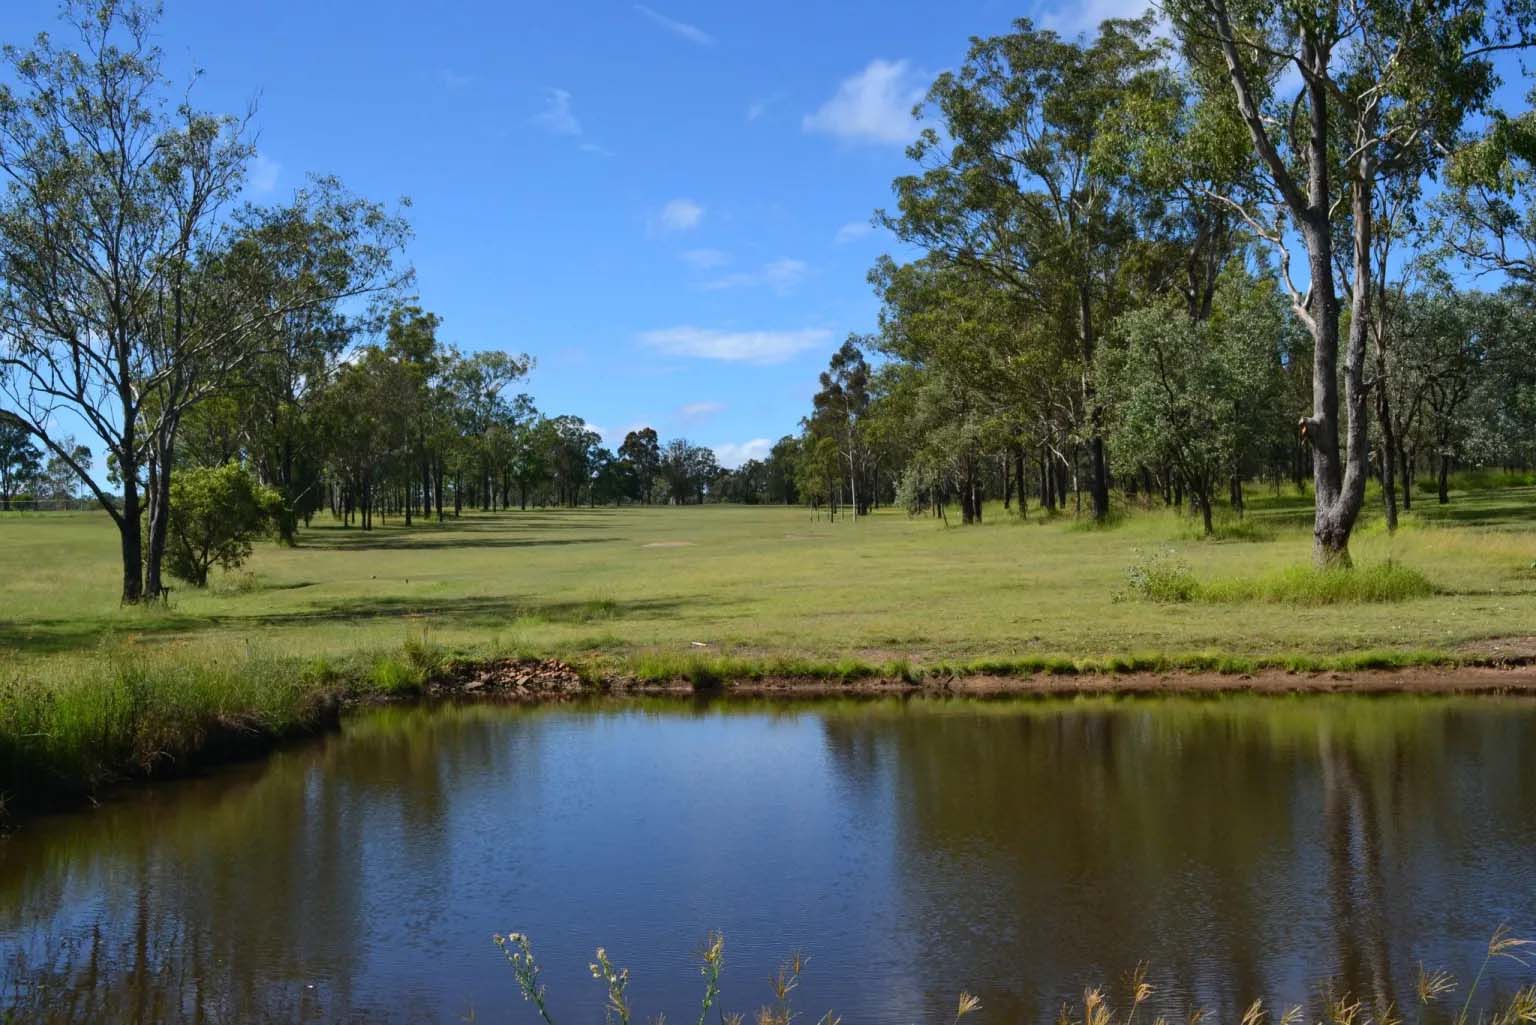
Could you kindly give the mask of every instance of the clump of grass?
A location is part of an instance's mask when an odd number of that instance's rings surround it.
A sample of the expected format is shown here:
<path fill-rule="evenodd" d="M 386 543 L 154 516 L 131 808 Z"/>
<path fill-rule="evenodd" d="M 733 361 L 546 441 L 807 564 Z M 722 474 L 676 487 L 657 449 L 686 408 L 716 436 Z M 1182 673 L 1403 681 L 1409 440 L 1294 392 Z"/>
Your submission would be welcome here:
<path fill-rule="evenodd" d="M 1128 569 L 1126 590 L 1115 595 L 1116 599 L 1134 598 L 1161 603 L 1231 603 L 1254 602 L 1319 605 L 1397 602 L 1432 596 L 1435 592 L 1434 584 L 1420 572 L 1393 560 L 1347 568 L 1319 568 L 1311 566 L 1292 566 L 1258 576 L 1228 576 L 1201 580 L 1171 549 L 1138 560 Z"/>
<path fill-rule="evenodd" d="M 332 687 L 308 677 L 288 660 L 248 657 L 195 661 L 160 655 L 145 655 L 85 666 L 69 665 L 54 673 L 0 678 L 0 792 L 9 795 L 11 807 L 33 807 L 90 795 L 114 779 L 168 775 L 204 761 L 258 752 L 283 738 L 315 731 L 334 723 L 337 694 Z"/>
<path fill-rule="evenodd" d="M 213 594 L 223 596 L 233 596 L 249 594 L 260 590 L 263 585 L 257 574 L 248 570 L 239 570 L 222 573 L 209 589 Z"/>
<path fill-rule="evenodd" d="M 420 693 L 427 683 L 426 672 L 409 660 L 382 654 L 375 659 L 369 671 L 367 681 L 375 691 L 384 696 L 402 696 Z"/>
<path fill-rule="evenodd" d="M 1277 532 L 1272 524 L 1253 517 L 1222 516 L 1215 519 L 1210 534 L 1205 533 L 1202 521 L 1196 517 L 1186 517 L 1181 520 L 1178 535 L 1182 538 L 1193 541 L 1240 543 L 1259 543 L 1274 540 Z"/>
<path fill-rule="evenodd" d="M 1294 566 L 1256 577 L 1225 577 L 1199 584 L 1196 596 L 1199 600 L 1218 603 L 1252 601 L 1312 605 L 1397 602 L 1432 596 L 1436 588 L 1422 573 L 1393 560 L 1347 568 L 1318 568 L 1310 566 Z"/>
<path fill-rule="evenodd" d="M 408 664 L 419 672 L 424 682 L 429 680 L 442 672 L 448 656 L 442 646 L 433 642 L 428 632 L 424 630 L 407 638 L 402 647 L 403 654 Z"/>

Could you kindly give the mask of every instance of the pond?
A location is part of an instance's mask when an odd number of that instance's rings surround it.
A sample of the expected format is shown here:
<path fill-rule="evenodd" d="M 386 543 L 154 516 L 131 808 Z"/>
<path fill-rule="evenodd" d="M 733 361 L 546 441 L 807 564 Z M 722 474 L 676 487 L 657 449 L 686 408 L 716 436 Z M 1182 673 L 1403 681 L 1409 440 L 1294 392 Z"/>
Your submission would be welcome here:
<path fill-rule="evenodd" d="M 97 810 L 34 819 L 0 845 L 0 1006 L 31 1022 L 537 1022 L 490 936 L 516 928 L 532 936 L 556 1025 L 598 1021 L 604 992 L 586 968 L 599 944 L 630 973 L 635 1021 L 695 1022 L 702 987 L 695 957 L 708 929 L 726 934 L 723 1008 L 748 1014 L 770 999 L 769 975 L 792 950 L 809 956 L 795 1002 L 807 1023 L 834 1009 L 848 1025 L 951 1021 L 960 990 L 978 993 L 984 1008 L 968 1022 L 1049 1022 L 1088 985 L 1107 984 L 1118 1001 L 1126 973 L 1145 959 L 1155 992 L 1148 1010 L 1180 1023 L 1196 1006 L 1229 1023 L 1257 996 L 1273 1008 L 1346 991 L 1419 1021 L 1413 988 L 1420 963 L 1461 977 L 1448 1011 L 1457 1010 L 1497 925 L 1536 932 L 1536 703 L 1494 699 L 1300 697 L 1134 700 L 613 701 L 543 707 L 463 705 L 381 708 L 350 715 L 339 734 L 195 780 L 125 790 Z M 1536 972 L 1499 958 L 1479 993 L 1509 992 Z"/>

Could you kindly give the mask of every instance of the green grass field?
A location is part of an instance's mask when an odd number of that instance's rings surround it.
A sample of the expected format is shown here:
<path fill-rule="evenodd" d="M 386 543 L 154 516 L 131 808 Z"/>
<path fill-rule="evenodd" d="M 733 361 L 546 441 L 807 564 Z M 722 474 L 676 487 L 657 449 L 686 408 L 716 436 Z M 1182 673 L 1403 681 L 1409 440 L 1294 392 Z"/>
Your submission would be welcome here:
<path fill-rule="evenodd" d="M 965 528 L 884 511 L 859 522 L 815 520 L 803 509 L 723 506 L 540 511 L 469 515 L 456 522 L 359 531 L 318 523 L 295 549 L 262 544 L 246 569 L 215 577 L 209 590 L 178 589 L 166 607 L 119 607 L 116 533 L 101 513 L 0 516 L 0 810 L 79 799 L 124 776 L 166 775 L 333 724 L 338 698 L 414 693 L 451 658 L 561 656 L 590 678 L 617 675 L 711 685 L 765 675 L 846 678 L 873 674 L 1077 672 L 1124 669 L 1362 668 L 1536 652 L 1536 486 L 1458 492 L 1449 507 L 1423 506 L 1390 538 L 1371 512 L 1352 545 L 1358 568 L 1347 586 L 1310 572 L 1310 506 L 1303 497 L 1257 497 L 1246 521 L 1223 523 L 1220 539 L 1200 539 L 1193 523 L 1169 511 L 1126 510 L 1105 528 L 1064 517 L 1019 519 L 992 508 L 985 526 Z M 1169 567 L 1178 601 L 1147 600 L 1132 585 L 1132 567 Z"/>
<path fill-rule="evenodd" d="M 814 520 L 802 509 L 721 506 L 476 513 L 442 526 L 387 526 L 368 533 L 317 523 L 294 549 L 262 544 L 245 570 L 215 578 L 207 592 L 178 589 L 166 609 L 119 608 L 116 598 L 116 535 L 105 517 L 86 513 L 0 518 L 0 648 L 21 668 L 123 652 L 174 652 L 195 661 L 238 653 L 340 657 L 425 640 L 455 651 L 511 651 L 617 661 L 667 653 L 915 663 L 1036 655 L 1099 657 L 1136 653 L 1333 654 L 1369 649 L 1464 650 L 1498 638 L 1536 634 L 1536 487 L 1458 493 L 1449 507 L 1423 505 L 1392 538 L 1370 517 L 1352 545 L 1358 565 L 1396 561 L 1427 576 L 1438 593 L 1408 601 L 1318 605 L 1265 600 L 1168 604 L 1126 599 L 1127 570 L 1154 555 L 1178 559 L 1202 581 L 1257 577 L 1307 563 L 1310 549 L 1307 500 L 1258 497 L 1238 540 L 1199 540 L 1189 522 L 1170 512 L 1130 513 L 1113 528 L 1092 529 L 1067 517 L 1022 522 L 996 508 L 984 526 L 963 529 L 886 510 L 859 522 Z"/>

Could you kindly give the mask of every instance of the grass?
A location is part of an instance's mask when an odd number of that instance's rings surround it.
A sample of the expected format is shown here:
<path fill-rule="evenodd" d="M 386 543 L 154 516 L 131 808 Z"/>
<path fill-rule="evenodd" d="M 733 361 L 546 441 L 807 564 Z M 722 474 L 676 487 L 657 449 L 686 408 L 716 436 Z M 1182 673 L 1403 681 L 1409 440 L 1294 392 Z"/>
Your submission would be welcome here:
<path fill-rule="evenodd" d="M 1436 592 L 1433 583 L 1422 573 L 1391 559 L 1347 569 L 1338 568 L 1320 569 L 1311 565 L 1292 565 L 1253 576 L 1236 575 L 1201 580 L 1189 565 L 1167 551 L 1135 564 L 1128 573 L 1129 594 L 1151 601 L 1167 603 L 1196 602 L 1232 604 L 1262 602 L 1310 606 L 1399 602 L 1430 597 Z"/>
<path fill-rule="evenodd" d="M 1536 984 L 1521 985 L 1512 993 L 1483 998 L 1483 982 L 1489 966 L 1498 960 L 1510 960 L 1526 969 L 1534 941 L 1515 937 L 1503 924 L 1493 932 L 1477 972 L 1455 1012 L 1458 981 L 1450 972 L 1419 967 L 1413 993 L 1402 1009 L 1379 995 L 1360 997 L 1337 991 L 1333 983 L 1317 986 L 1308 1001 L 1270 1010 L 1257 998 L 1240 1014 L 1239 1025 L 1264 1025 L 1270 1021 L 1291 1025 L 1311 1020 L 1340 1025 L 1403 1025 L 1405 1011 L 1422 1023 L 1433 1020 L 1455 1025 L 1472 1025 L 1472 1010 L 1479 1000 L 1491 1004 L 1474 1019 L 1481 1025 L 1523 1025 L 1536 1020 Z M 1159 995 L 1147 962 L 1140 962 L 1126 975 L 1118 1006 L 1108 986 L 1086 986 L 1080 1002 L 1062 1004 L 1056 1025 L 1134 1025 L 1141 1009 Z M 520 996 L 533 1006 L 542 1025 L 556 1025 L 547 1005 L 547 992 L 540 980 L 542 972 L 527 935 L 514 932 L 491 937 L 512 971 Z M 804 1017 L 794 1007 L 794 997 L 809 959 L 801 953 L 790 954 L 769 981 L 771 1000 L 752 1017 L 756 1025 L 789 1025 Z M 615 967 L 601 946 L 590 969 L 593 978 L 606 984 L 605 1020 L 630 1025 L 635 1015 L 628 993 L 629 969 Z M 710 932 L 696 957 L 705 986 L 697 1025 L 705 1025 L 719 998 L 725 946 L 723 934 Z M 967 1016 L 982 1009 L 982 997 L 961 990 L 947 1025 L 958 1025 Z M 1189 1006 L 1185 1020 L 1192 1025 L 1207 1020 L 1210 1011 Z M 717 1011 L 721 1023 L 743 1025 L 745 1014 Z M 840 1019 L 829 1011 L 817 1020 L 817 1025 L 838 1025 Z M 665 1021 L 665 1016 L 657 1013 L 652 1020 Z"/>
<path fill-rule="evenodd" d="M 1163 510 L 1118 509 L 1114 524 L 1089 530 L 1069 516 L 1017 518 L 991 506 L 983 526 L 963 529 L 884 510 L 860 522 L 814 520 L 804 510 L 769 507 L 631 508 L 470 514 L 456 522 L 356 531 L 319 521 L 294 549 L 262 544 L 243 571 L 215 577 L 206 592 L 180 588 L 165 607 L 123 608 L 116 603 L 116 535 L 105 515 L 78 513 L 0 515 L 0 794 L 88 793 L 107 778 L 172 772 L 216 751 L 241 750 L 321 727 L 340 698 L 415 693 L 458 658 L 560 657 L 591 680 L 618 673 L 645 682 L 688 680 L 702 690 L 771 676 L 842 682 L 874 677 L 916 680 L 936 675 L 1348 669 L 1448 663 L 1536 634 L 1536 485 L 1455 491 L 1447 507 L 1420 502 L 1393 536 L 1381 529 L 1373 500 L 1352 546 L 1359 569 L 1337 575 L 1310 570 L 1310 502 L 1295 495 L 1252 494 L 1247 518 L 1222 521 L 1214 539 L 1201 539 L 1188 518 Z M 1148 551 L 1165 552 L 1155 578 L 1136 583 Z"/>

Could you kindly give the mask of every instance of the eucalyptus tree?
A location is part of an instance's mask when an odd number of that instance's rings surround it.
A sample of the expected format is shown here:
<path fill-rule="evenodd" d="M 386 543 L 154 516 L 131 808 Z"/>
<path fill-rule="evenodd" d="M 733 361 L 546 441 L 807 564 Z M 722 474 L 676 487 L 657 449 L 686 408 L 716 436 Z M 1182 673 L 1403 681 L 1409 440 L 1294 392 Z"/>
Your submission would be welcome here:
<path fill-rule="evenodd" d="M 1269 283 L 1256 284 L 1235 268 L 1229 268 L 1203 317 L 1191 316 L 1185 304 L 1172 298 L 1125 313 L 1113 326 L 1119 344 L 1102 349 L 1096 374 L 1111 411 L 1110 428 L 1118 458 L 1145 465 L 1167 465 L 1177 472 L 1183 491 L 1200 511 L 1205 533 L 1212 533 L 1214 496 L 1222 483 L 1241 477 L 1243 464 L 1270 425 L 1283 421 L 1278 384 L 1286 322 Z"/>
<path fill-rule="evenodd" d="M 1486 109 L 1498 80 L 1492 60 L 1497 51 L 1527 46 L 1533 16 L 1530 0 L 1449 0 L 1426 5 L 1413 0 L 1313 0 L 1275 4 L 1238 0 L 1171 0 L 1165 7 L 1184 56 L 1207 87 L 1205 98 L 1235 111 L 1246 127 L 1265 194 L 1261 199 L 1223 196 L 1256 236 L 1271 243 L 1294 313 L 1313 335 L 1313 408 L 1298 424 L 1312 451 L 1314 486 L 1314 557 L 1319 564 L 1348 563 L 1348 541 L 1362 504 L 1369 465 L 1366 349 L 1377 301 L 1373 263 L 1377 186 L 1385 178 L 1414 178 L 1431 173 L 1456 142 L 1467 118 Z M 1290 271 L 1290 242 L 1298 237 L 1306 256 L 1306 287 L 1299 287 Z M 1340 374 L 1341 311 L 1346 298 L 1351 306 Z M 1344 385 L 1344 424 L 1340 430 L 1339 377 Z"/>
<path fill-rule="evenodd" d="M 719 471 L 718 463 L 714 452 L 707 447 L 696 445 L 683 438 L 675 438 L 662 448 L 660 475 L 666 487 L 669 499 L 676 504 L 685 504 L 690 500 L 701 503 Z"/>
<path fill-rule="evenodd" d="M 124 602 L 159 595 L 178 431 L 190 409 L 219 390 L 261 344 L 269 325 L 291 311 L 336 296 L 334 263 L 317 275 L 284 276 L 266 260 L 252 220 L 233 213 L 253 151 L 245 120 L 197 111 L 187 100 L 173 101 L 152 36 L 156 12 L 137 4 L 68 2 L 63 15 L 78 35 L 79 51 L 64 50 L 43 34 L 28 49 L 6 48 L 10 82 L 0 86 L 0 175 L 7 181 L 0 209 L 0 389 L 28 430 L 90 490 L 119 528 Z M 360 224 L 342 225 L 326 252 L 346 254 L 346 292 L 354 295 L 381 284 L 398 224 L 372 208 Z M 115 466 L 123 491 L 119 500 L 91 477 L 59 435 L 61 423 L 84 424 Z M 360 278 L 352 261 L 365 238 L 382 259 Z"/>
<path fill-rule="evenodd" d="M 801 440 L 793 435 L 787 435 L 776 441 L 770 450 L 765 467 L 765 483 L 766 501 L 788 505 L 796 504 L 800 498 L 795 484 L 796 478 L 796 468 L 801 448 Z"/>
<path fill-rule="evenodd" d="M 1007 286 L 1024 317 L 1055 319 L 1065 309 L 1077 351 L 1077 379 L 1086 418 L 1093 512 L 1101 520 L 1109 511 L 1109 479 L 1101 429 L 1103 410 L 1093 391 L 1091 370 L 1102 330 L 1119 310 L 1121 266 L 1134 235 L 1135 219 L 1120 160 L 1105 158 L 1098 139 L 1113 123 L 1111 112 L 1128 98 L 1164 86 L 1164 52 L 1147 19 L 1105 22 L 1092 42 L 1071 42 L 1020 19 L 1010 35 L 974 40 L 961 70 L 940 75 L 926 97 L 943 118 L 943 133 L 929 127 L 908 152 L 925 171 L 896 179 L 899 214 L 878 216 L 898 237 Z"/>
<path fill-rule="evenodd" d="M 43 469 L 42 452 L 31 440 L 31 434 L 21 422 L 0 412 L 0 510 L 11 511 L 13 497 L 23 489 L 31 485 Z"/>
<path fill-rule="evenodd" d="M 846 467 L 850 506 L 856 517 L 867 513 L 873 498 L 872 460 L 865 423 L 870 407 L 870 369 L 859 347 L 861 339 L 851 335 L 830 358 L 828 369 L 819 375 L 820 389 L 812 396 L 813 413 L 806 423 L 807 432 L 832 438 Z"/>
<path fill-rule="evenodd" d="M 653 428 L 645 427 L 627 432 L 618 452 L 619 458 L 629 466 L 629 477 L 632 487 L 629 497 L 646 504 L 652 501 L 654 484 L 660 469 L 661 451 L 657 433 Z"/>
<path fill-rule="evenodd" d="M 1497 271 L 1525 284 L 1536 283 L 1536 109 L 1512 116 L 1494 110 L 1483 133 L 1459 149 L 1453 156 L 1448 177 L 1450 186 L 1437 200 L 1437 229 L 1450 250 L 1478 270 Z M 1536 108 L 1536 88 L 1527 95 L 1527 103 Z"/>

